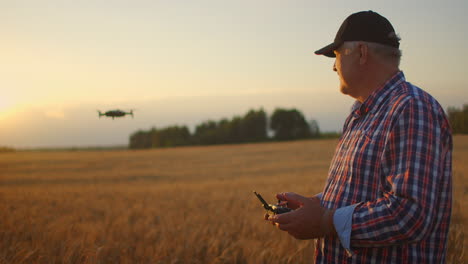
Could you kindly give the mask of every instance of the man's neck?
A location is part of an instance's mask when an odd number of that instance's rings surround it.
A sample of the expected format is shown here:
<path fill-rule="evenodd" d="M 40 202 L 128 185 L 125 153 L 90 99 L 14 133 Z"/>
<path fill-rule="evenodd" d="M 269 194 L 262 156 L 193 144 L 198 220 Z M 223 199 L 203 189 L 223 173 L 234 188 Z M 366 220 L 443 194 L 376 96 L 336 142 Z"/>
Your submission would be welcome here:
<path fill-rule="evenodd" d="M 360 94 L 355 97 L 355 99 L 362 103 L 376 90 L 380 88 L 391 78 L 400 70 L 397 68 L 393 68 L 395 69 L 379 70 L 381 71 L 375 70 L 369 73 L 363 78 L 361 87 Z"/>

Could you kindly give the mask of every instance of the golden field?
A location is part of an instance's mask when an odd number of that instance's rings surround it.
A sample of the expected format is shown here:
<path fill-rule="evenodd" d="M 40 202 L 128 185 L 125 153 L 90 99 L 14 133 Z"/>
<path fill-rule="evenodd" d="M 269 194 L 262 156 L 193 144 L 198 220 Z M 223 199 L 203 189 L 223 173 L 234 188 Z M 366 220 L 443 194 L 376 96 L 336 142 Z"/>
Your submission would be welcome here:
<path fill-rule="evenodd" d="M 337 140 L 309 140 L 292 142 L 161 149 L 129 151 L 20 152 L 0 154 L 0 263 L 290 263 L 310 263 L 313 256 L 313 241 L 298 241 L 263 221 L 264 211 L 251 191 L 256 190 L 272 203 L 276 192 L 291 191 L 311 195 L 321 192 Z M 461 263 L 466 261 L 465 243 L 463 229 L 467 227 L 468 213 L 463 209 L 468 207 L 468 136 L 454 136 L 454 209 L 450 237 L 448 263 Z"/>

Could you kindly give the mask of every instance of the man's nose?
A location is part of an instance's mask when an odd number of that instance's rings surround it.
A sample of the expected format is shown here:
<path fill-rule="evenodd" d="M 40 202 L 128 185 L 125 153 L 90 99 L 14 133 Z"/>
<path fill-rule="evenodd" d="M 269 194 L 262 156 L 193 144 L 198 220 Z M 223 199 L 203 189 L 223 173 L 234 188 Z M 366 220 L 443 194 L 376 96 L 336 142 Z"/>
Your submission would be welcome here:
<path fill-rule="evenodd" d="M 337 71 L 336 66 L 336 60 L 333 65 L 333 71 L 337 72 L 335 71 Z"/>

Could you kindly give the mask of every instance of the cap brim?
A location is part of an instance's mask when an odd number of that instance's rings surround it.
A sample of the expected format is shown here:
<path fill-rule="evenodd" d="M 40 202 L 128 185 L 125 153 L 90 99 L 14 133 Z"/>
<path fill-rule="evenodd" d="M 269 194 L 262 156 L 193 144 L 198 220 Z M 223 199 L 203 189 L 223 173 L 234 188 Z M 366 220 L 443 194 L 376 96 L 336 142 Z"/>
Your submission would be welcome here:
<path fill-rule="evenodd" d="M 339 44 L 335 43 L 331 43 L 323 48 L 316 51 L 315 50 L 315 54 L 320 55 L 322 55 L 333 58 L 335 57 L 334 50 L 336 50 L 339 46 Z"/>

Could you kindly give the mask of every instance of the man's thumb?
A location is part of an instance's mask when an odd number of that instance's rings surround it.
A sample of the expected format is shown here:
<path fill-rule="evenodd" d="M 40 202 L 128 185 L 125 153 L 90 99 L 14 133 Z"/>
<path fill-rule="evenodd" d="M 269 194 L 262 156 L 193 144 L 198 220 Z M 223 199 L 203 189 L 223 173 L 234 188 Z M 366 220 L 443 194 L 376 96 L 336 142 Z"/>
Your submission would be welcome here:
<path fill-rule="evenodd" d="M 293 192 L 286 192 L 288 193 L 283 193 L 283 196 L 287 202 L 288 201 L 299 203 L 302 204 L 308 203 L 306 202 L 309 201 L 309 198 L 303 196 Z"/>

